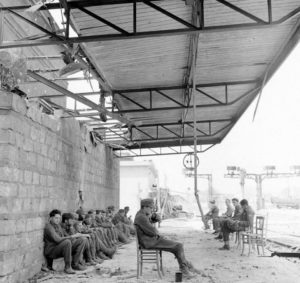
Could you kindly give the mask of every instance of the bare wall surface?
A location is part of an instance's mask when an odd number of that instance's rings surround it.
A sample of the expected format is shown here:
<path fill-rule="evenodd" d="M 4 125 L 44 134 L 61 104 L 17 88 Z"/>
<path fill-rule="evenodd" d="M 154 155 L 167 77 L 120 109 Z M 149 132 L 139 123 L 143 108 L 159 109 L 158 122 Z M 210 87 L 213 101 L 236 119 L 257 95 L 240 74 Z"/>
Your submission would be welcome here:
<path fill-rule="evenodd" d="M 36 105 L 30 105 L 17 95 L 0 91 L 0 283 L 22 282 L 39 271 L 43 262 L 43 230 L 49 211 L 55 208 L 65 211 L 74 211 L 79 207 L 80 203 L 78 191 L 83 190 L 83 208 L 88 209 L 100 209 L 112 205 L 119 206 L 119 161 L 113 155 L 111 149 L 100 143 L 95 144 L 91 142 L 90 133 L 74 119 L 60 119 L 53 116 L 44 114 Z"/>

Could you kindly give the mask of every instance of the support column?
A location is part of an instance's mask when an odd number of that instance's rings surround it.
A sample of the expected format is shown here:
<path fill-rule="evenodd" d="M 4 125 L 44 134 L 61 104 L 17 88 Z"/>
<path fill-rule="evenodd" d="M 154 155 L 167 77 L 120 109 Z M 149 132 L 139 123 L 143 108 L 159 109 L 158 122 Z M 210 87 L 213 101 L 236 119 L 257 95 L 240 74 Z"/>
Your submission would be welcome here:
<path fill-rule="evenodd" d="M 264 208 L 262 192 L 262 177 L 261 175 L 257 175 L 255 176 L 255 180 L 257 187 L 256 186 L 257 202 L 257 210 L 263 209 Z"/>

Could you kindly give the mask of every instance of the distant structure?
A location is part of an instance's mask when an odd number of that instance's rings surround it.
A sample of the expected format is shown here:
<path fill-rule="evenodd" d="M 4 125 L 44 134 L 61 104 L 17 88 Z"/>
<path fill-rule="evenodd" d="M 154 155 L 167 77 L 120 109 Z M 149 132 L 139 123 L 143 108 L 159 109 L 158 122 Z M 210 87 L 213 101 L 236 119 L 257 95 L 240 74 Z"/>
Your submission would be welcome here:
<path fill-rule="evenodd" d="M 130 210 L 129 215 L 134 216 L 140 207 L 140 200 L 149 196 L 153 189 L 157 187 L 158 179 L 158 174 L 156 168 L 151 160 L 137 161 L 128 159 L 120 161 L 120 207 L 129 206 Z"/>

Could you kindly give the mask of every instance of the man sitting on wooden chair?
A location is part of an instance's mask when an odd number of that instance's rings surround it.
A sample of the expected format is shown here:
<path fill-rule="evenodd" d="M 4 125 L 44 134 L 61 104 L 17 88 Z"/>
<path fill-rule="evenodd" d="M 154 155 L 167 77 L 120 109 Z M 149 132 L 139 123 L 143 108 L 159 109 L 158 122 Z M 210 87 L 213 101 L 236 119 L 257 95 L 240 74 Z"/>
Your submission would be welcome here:
<path fill-rule="evenodd" d="M 135 217 L 134 224 L 136 228 L 137 233 L 138 241 L 141 247 L 145 249 L 155 249 L 170 252 L 174 254 L 178 262 L 180 270 L 185 278 L 190 278 L 194 276 L 191 272 L 199 273 L 199 271 L 194 268 L 191 263 L 186 260 L 182 243 L 181 243 L 166 239 L 158 234 L 157 229 L 151 224 L 156 221 L 151 220 L 152 210 L 153 212 L 154 204 L 153 199 L 141 199 L 141 209 L 137 213 Z"/>
<path fill-rule="evenodd" d="M 243 211 L 239 219 L 239 220 L 228 219 L 224 221 L 222 227 L 222 231 L 224 243 L 224 246 L 219 250 L 228 250 L 230 249 L 229 242 L 229 234 L 233 232 L 242 231 L 249 227 L 251 228 L 249 229 L 253 228 L 253 224 L 255 212 L 254 211 L 249 205 L 247 200 L 243 199 L 240 203 L 243 210 Z"/>

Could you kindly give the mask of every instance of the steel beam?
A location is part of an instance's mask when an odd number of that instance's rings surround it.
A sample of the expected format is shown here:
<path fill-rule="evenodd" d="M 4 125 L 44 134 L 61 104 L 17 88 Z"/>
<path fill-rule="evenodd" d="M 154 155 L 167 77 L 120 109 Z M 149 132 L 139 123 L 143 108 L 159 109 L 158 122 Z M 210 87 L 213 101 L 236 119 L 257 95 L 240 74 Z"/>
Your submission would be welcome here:
<path fill-rule="evenodd" d="M 116 113 L 120 113 L 118 114 L 129 113 L 140 113 L 144 112 L 163 111 L 180 110 L 189 109 L 193 108 L 193 104 L 188 106 L 177 106 L 163 107 L 159 107 L 143 109 L 124 109 L 113 112 Z M 230 102 L 224 103 L 222 104 L 218 103 L 212 104 L 202 104 L 196 105 L 196 108 L 200 109 L 201 108 L 223 107 L 226 107 L 234 104 L 245 97 L 249 96 L 253 96 L 254 93 L 259 90 L 261 86 L 256 86 L 255 88 L 248 91 Z"/>
<path fill-rule="evenodd" d="M 228 31 L 233 30 L 240 30 L 255 29 L 263 27 L 269 27 L 280 24 L 288 20 L 293 17 L 300 12 L 300 6 L 278 20 L 270 22 L 247 23 L 213 26 L 193 28 L 175 29 L 162 30 L 158 30 L 143 32 L 139 32 L 127 34 L 116 34 L 100 35 L 84 36 L 72 37 L 64 40 L 64 43 L 59 39 L 30 40 L 20 41 L 4 42 L 0 45 L 0 49 L 35 46 L 56 45 L 93 42 L 104 41 L 138 39 L 153 37 L 164 37 L 168 36 L 181 35 L 203 33 L 211 33 Z M 11 6 L 9 10 L 14 10 Z M 95 2 L 93 6 L 97 6 Z M 133 3 L 132 1 L 129 3 Z"/>
<path fill-rule="evenodd" d="M 127 124 L 132 124 L 132 122 L 121 116 L 115 113 L 110 112 L 104 108 L 94 103 L 90 100 L 86 98 L 79 96 L 68 90 L 56 84 L 37 74 L 31 71 L 27 71 L 27 74 L 34 79 L 64 94 L 65 95 L 70 97 L 82 103 L 91 108 L 100 112 L 102 112 L 115 119 Z"/>
<path fill-rule="evenodd" d="M 166 86 L 162 86 L 146 88 L 125 89 L 112 89 L 113 93 L 118 93 L 120 92 L 125 93 L 146 92 L 154 91 L 161 90 L 159 91 L 170 90 L 178 90 L 187 88 L 192 88 L 192 87 L 191 83 L 190 85 L 184 85 Z M 254 80 L 233 81 L 223 82 L 207 83 L 197 84 L 196 83 L 196 88 L 202 88 L 219 87 L 224 86 L 224 87 L 228 86 L 241 85 L 251 84 L 255 84 L 260 82 L 260 79 L 256 79 Z"/>
<path fill-rule="evenodd" d="M 178 139 L 180 138 L 172 140 L 167 141 L 159 140 L 160 141 L 146 142 L 136 143 L 130 146 L 125 146 L 129 149 L 134 149 L 147 148 L 152 147 L 150 148 L 164 147 L 168 147 L 185 146 L 189 146 L 193 145 L 193 139 L 187 139 L 189 140 L 183 139 Z M 197 141 L 197 145 L 207 145 L 216 144 L 220 143 L 222 139 L 220 138 L 212 138 L 203 140 L 198 139 Z"/>

